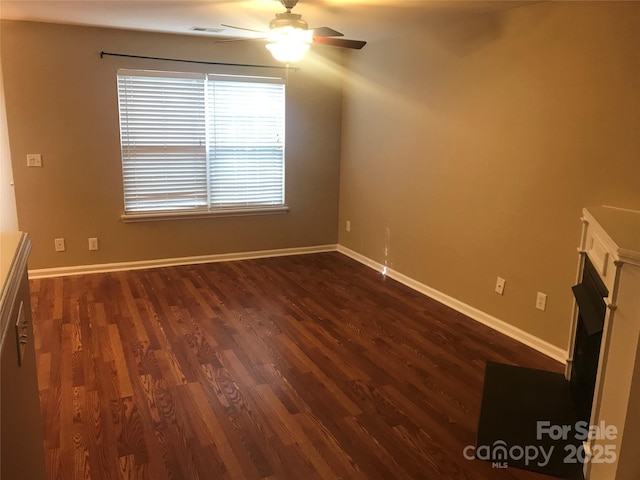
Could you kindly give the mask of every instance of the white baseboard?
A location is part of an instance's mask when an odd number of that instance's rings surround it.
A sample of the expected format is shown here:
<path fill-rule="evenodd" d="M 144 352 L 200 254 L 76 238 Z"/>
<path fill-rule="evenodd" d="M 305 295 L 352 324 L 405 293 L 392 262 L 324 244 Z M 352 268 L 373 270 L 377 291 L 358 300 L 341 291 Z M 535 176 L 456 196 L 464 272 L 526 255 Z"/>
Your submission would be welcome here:
<path fill-rule="evenodd" d="M 325 245 L 245 252 L 174 258 L 168 258 L 151 260 L 115 263 L 86 265 L 29 270 L 29 278 L 33 279 L 75 275 L 155 268 L 183 265 L 197 264 L 274 257 L 337 251 L 337 244 Z"/>
<path fill-rule="evenodd" d="M 337 251 L 377 271 L 382 272 L 385 266 L 342 245 L 329 244 L 325 245 L 234 253 L 174 258 L 103 264 L 99 264 L 29 270 L 29 278 L 33 279 L 86 274 L 154 268 L 183 265 L 263 258 Z M 391 278 L 450 307 L 457 311 L 538 351 L 562 363 L 566 362 L 567 352 L 562 349 L 460 301 L 390 268 L 386 268 L 385 274 Z"/>
<path fill-rule="evenodd" d="M 547 342 L 482 311 L 445 294 L 390 268 L 385 266 L 342 245 L 337 245 L 337 251 L 379 272 L 383 272 L 383 268 L 387 276 L 445 305 L 473 319 L 532 348 L 564 364 L 567 358 L 567 351 Z"/>

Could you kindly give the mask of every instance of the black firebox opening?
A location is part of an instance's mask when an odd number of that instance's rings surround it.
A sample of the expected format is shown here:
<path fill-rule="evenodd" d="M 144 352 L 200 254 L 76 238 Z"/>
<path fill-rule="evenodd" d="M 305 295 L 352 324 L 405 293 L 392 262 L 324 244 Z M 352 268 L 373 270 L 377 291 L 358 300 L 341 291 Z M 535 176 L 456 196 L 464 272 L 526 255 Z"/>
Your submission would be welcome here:
<path fill-rule="evenodd" d="M 585 255 L 582 282 L 572 288 L 578 307 L 578 319 L 574 344 L 573 359 L 570 372 L 570 385 L 577 421 L 589 422 L 594 394 L 606 308 L 604 297 L 608 296 L 608 291 L 590 260 Z"/>

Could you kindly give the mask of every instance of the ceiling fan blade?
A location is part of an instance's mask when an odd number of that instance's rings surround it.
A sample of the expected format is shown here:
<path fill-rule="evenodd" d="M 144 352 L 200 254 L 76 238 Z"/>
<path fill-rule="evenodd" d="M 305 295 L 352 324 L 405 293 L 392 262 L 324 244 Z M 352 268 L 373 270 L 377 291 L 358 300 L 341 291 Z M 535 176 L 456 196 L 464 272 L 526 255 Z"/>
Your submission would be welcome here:
<path fill-rule="evenodd" d="M 220 25 L 227 28 L 229 28 L 239 30 L 241 30 L 256 33 L 264 34 L 265 32 L 258 30 L 246 28 L 235 26 L 223 24 Z"/>
<path fill-rule="evenodd" d="M 313 41 L 316 43 L 326 45 L 352 49 L 361 49 L 366 45 L 367 41 L 354 40 L 338 38 L 320 37 L 314 37 Z"/>
<path fill-rule="evenodd" d="M 328 27 L 320 27 L 316 28 L 312 28 L 313 36 L 316 37 L 340 37 L 344 36 L 344 34 Z"/>
<path fill-rule="evenodd" d="M 257 37 L 255 38 L 225 38 L 217 40 L 214 40 L 210 43 L 218 44 L 216 43 L 221 43 L 242 42 L 247 42 L 264 40 L 267 38 L 265 37 Z"/>

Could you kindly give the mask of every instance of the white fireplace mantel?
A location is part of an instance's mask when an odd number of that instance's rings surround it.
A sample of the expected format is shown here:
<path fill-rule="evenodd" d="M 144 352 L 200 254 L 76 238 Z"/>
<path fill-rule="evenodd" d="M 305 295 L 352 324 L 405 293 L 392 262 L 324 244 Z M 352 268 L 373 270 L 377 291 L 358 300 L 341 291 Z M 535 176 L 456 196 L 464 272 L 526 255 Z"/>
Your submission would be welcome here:
<path fill-rule="evenodd" d="M 584 208 L 582 217 L 583 225 L 578 273 L 580 282 L 584 263 L 584 255 L 588 256 L 609 291 L 609 295 L 604 299 L 607 305 L 590 425 L 616 427 L 617 433 L 616 438 L 592 439 L 587 446 L 595 458 L 584 467 L 585 480 L 636 480 L 640 478 L 640 212 L 603 206 Z M 577 305 L 574 309 L 568 364 L 566 375 L 570 376 L 571 363 L 578 312 Z M 615 458 L 614 462 L 607 462 L 607 458 Z"/>

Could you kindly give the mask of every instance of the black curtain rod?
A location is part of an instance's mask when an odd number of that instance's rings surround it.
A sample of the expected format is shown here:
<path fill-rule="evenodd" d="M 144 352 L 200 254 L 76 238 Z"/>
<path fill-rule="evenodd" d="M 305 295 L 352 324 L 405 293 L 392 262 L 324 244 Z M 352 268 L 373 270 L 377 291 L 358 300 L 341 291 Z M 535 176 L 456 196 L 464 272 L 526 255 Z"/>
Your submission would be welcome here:
<path fill-rule="evenodd" d="M 200 64 L 208 65 L 231 66 L 241 67 L 264 68 L 279 69 L 294 70 L 298 70 L 298 68 L 290 68 L 289 66 L 269 65 L 245 64 L 232 63 L 218 62 L 204 61 L 181 59 L 158 57 L 125 54 L 100 51 L 100 58 L 106 56 L 110 56 L 131 58 L 155 60 Z"/>

